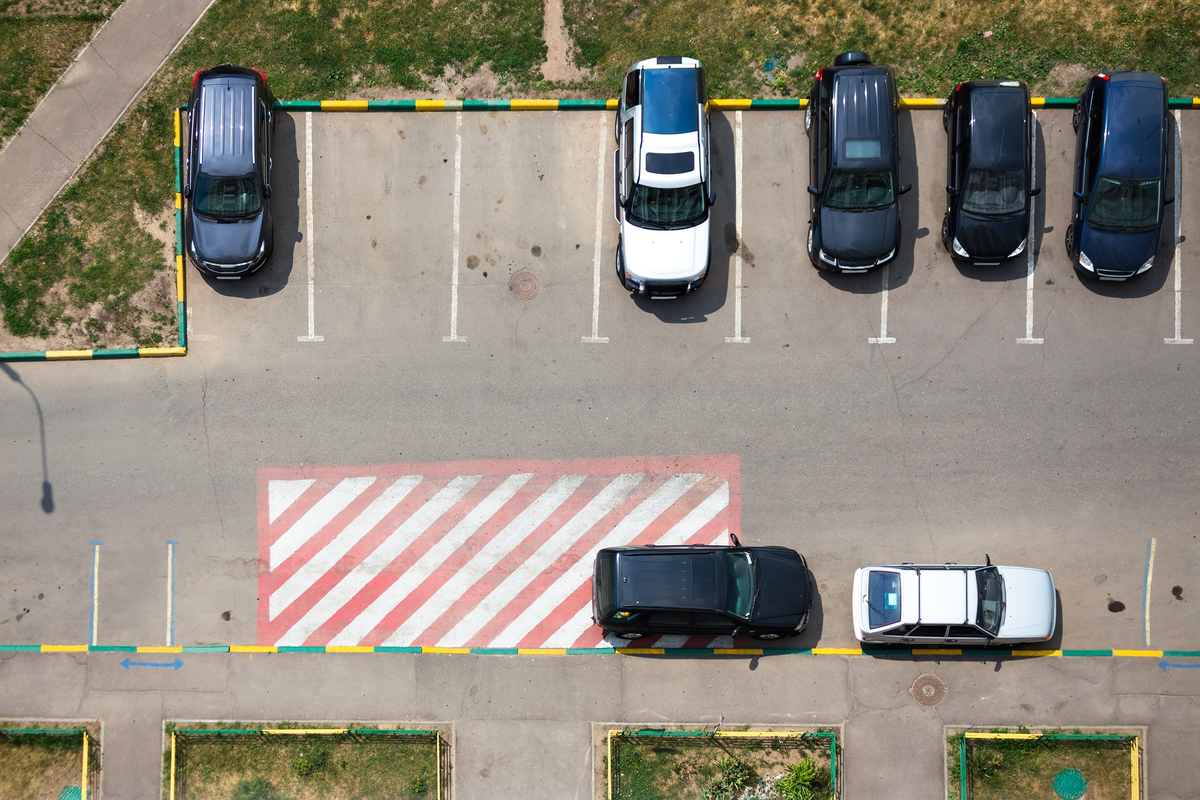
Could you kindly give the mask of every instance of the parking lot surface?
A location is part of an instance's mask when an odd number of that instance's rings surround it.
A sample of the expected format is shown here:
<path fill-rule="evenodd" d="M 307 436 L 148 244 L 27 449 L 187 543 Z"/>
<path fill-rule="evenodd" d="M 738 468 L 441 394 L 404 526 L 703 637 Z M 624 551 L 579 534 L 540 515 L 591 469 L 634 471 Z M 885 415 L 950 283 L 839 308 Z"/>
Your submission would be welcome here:
<path fill-rule="evenodd" d="M 171 361 L 4 365 L 0 441 L 5 442 L 0 585 L 13 587 L 0 611 L 0 644 L 68 643 L 178 645 L 273 643 L 262 620 L 263 545 L 272 542 L 266 481 L 307 469 L 401 476 L 403 465 L 518 460 L 510 475 L 535 462 L 603 458 L 636 472 L 638 459 L 722 457 L 736 464 L 736 525 L 745 543 L 792 546 L 806 556 L 818 585 L 812 624 L 793 647 L 850 648 L 850 575 L 867 563 L 992 561 L 1046 568 L 1055 575 L 1061 606 L 1053 649 L 1200 650 L 1200 613 L 1192 599 L 1200 572 L 1196 334 L 1200 329 L 1200 201 L 1186 182 L 1200 164 L 1200 116 L 1185 110 L 1179 118 L 1179 237 L 1167 230 L 1155 268 L 1127 285 L 1080 281 L 1064 254 L 1074 142 L 1068 109 L 1038 111 L 1034 254 L 991 269 L 958 268 L 938 241 L 945 196 L 944 135 L 936 112 L 901 113 L 904 238 L 898 259 L 879 272 L 839 276 L 815 271 L 806 256 L 807 150 L 800 112 L 720 112 L 712 120 L 717 189 L 711 274 L 700 292 L 670 302 L 629 297 L 613 275 L 612 116 L 604 113 L 281 114 L 275 141 L 275 255 L 261 274 L 243 282 L 206 282 L 189 268 L 189 357 Z M 1195 745 L 1196 683 L 1147 659 L 1117 663 L 1086 711 L 1069 706 L 1094 669 L 1055 658 L 973 670 L 961 687 L 975 699 L 942 718 L 949 724 L 1099 720 L 1152 725 L 1176 692 L 1187 698 L 1169 712 Z M 710 709 L 704 693 L 737 670 L 705 660 L 635 661 L 601 657 L 588 666 L 548 666 L 538 685 L 580 668 L 601 682 L 637 668 L 642 699 L 594 710 L 577 699 L 591 690 L 572 682 L 553 710 L 496 712 L 486 725 L 535 719 L 707 721 L 722 713 L 748 721 L 732 688 Z M 867 720 L 904 724 L 890 694 L 853 707 L 877 682 L 910 684 L 917 671 L 967 666 L 869 659 L 869 686 L 833 678 L 860 669 L 852 658 L 782 656 L 761 661 L 778 680 L 753 683 L 767 709 L 774 692 L 810 680 L 813 693 L 848 692 L 850 705 L 811 715 L 795 704 L 784 718 L 834 724 L 857 718 L 860 743 L 883 741 Z M 443 684 L 450 696 L 490 699 L 487 682 L 531 662 L 457 656 L 475 677 Z M 462 798 L 506 793 L 519 777 L 473 764 L 459 782 Z M 878 796 L 886 776 L 850 762 L 846 796 Z M 1020 697 L 1028 680 L 1062 681 L 1062 708 Z M 472 738 L 459 755 L 523 758 L 518 743 L 504 751 Z M 359 666 L 315 666 L 274 656 L 274 668 L 318 670 L 324 681 Z M 935 735 L 924 750 L 921 774 L 936 783 L 941 740 Z M 554 750 L 554 735 L 529 732 L 548 763 L 579 757 Z M 278 716 L 319 718 L 293 693 Z M 1170 786 L 1172 767 L 1151 753 L 1151 779 Z M 441 719 L 455 718 L 454 708 L 419 707 Z M 456 591 L 485 593 L 460 576 Z M 34 679 L 9 661 L 14 680 Z"/>

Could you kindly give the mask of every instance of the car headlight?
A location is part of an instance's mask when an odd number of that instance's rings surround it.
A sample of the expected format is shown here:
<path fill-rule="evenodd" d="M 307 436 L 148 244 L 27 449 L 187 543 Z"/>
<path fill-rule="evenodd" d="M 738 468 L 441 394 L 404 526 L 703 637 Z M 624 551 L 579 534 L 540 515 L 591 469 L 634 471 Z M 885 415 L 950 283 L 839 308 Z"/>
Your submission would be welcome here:
<path fill-rule="evenodd" d="M 264 238 L 260 244 L 258 251 L 258 255 L 261 256 L 265 253 L 267 245 L 267 240 Z"/>
<path fill-rule="evenodd" d="M 1137 271 L 1137 274 L 1141 274 L 1148 270 L 1152 267 L 1154 262 L 1155 256 L 1151 256 L 1143 265 L 1141 265 Z"/>
<path fill-rule="evenodd" d="M 828 255 L 823 249 L 819 249 L 819 258 L 823 261 L 832 265 L 836 265 L 836 260 Z"/>
<path fill-rule="evenodd" d="M 895 256 L 896 250 L 894 247 L 893 249 L 876 261 L 876 265 L 882 264 L 890 260 Z"/>
<path fill-rule="evenodd" d="M 1009 254 L 1009 258 L 1015 257 L 1023 252 L 1026 246 L 1027 240 L 1022 240 L 1018 246 Z"/>
<path fill-rule="evenodd" d="M 1094 265 L 1090 258 L 1081 250 L 1078 258 L 1080 267 L 1088 271 L 1094 272 Z"/>
<path fill-rule="evenodd" d="M 961 257 L 965 258 L 969 258 L 969 255 L 962 246 L 956 236 L 953 240 L 953 251 Z"/>

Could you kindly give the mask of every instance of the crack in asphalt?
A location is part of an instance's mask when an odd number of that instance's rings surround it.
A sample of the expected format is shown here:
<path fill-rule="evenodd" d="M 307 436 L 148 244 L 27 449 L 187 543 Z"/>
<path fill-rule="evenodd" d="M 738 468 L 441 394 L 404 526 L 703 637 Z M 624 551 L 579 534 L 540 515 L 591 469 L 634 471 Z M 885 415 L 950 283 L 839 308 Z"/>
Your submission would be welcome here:
<path fill-rule="evenodd" d="M 891 368 L 880 344 L 881 361 L 888 375 L 890 384 L 893 390 L 899 422 L 901 438 L 900 447 L 900 454 L 906 480 L 913 494 L 913 500 L 924 525 L 931 548 L 935 547 L 932 536 L 932 530 L 929 520 L 922 503 L 917 485 L 913 478 L 907 459 L 907 432 L 900 394 L 900 388 L 896 382 L 896 377 Z"/>
<path fill-rule="evenodd" d="M 211 441 L 207 416 L 207 369 L 202 356 L 197 358 L 202 368 L 202 393 L 201 397 L 202 409 L 202 421 L 206 451 L 206 467 L 214 502 L 217 512 L 222 545 L 225 562 L 229 561 L 228 546 L 219 495 L 215 483 L 215 479 L 212 468 Z"/>
<path fill-rule="evenodd" d="M 930 372 L 939 366 L 954 353 L 958 345 L 966 339 L 970 333 L 983 319 L 991 314 L 996 308 L 1003 296 L 1003 291 L 996 291 L 994 301 L 978 315 L 955 340 L 951 347 L 934 363 L 913 379 L 905 382 L 900 386 L 901 390 L 922 379 Z"/>

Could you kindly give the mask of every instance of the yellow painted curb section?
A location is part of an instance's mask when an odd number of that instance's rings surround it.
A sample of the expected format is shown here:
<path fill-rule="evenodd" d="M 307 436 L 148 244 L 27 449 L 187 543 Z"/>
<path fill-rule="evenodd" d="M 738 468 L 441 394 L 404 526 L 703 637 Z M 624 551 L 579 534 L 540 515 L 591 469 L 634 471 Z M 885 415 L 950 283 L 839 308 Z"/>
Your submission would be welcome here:
<path fill-rule="evenodd" d="M 989 739 L 1037 739 L 1042 737 L 1043 733 L 1002 733 L 980 732 L 967 732 L 964 734 L 966 738 Z"/>
<path fill-rule="evenodd" d="M 425 653 L 450 654 L 470 654 L 470 648 L 466 647 L 422 647 L 422 652 Z"/>
<path fill-rule="evenodd" d="M 915 109 L 927 109 L 940 108 L 944 106 L 945 100 L 937 98 L 902 98 L 899 102 L 900 108 Z"/>
<path fill-rule="evenodd" d="M 1161 658 L 1163 655 L 1163 651 L 1149 650 L 1118 650 L 1114 649 L 1112 652 L 1114 657 L 1140 657 Z"/>
<path fill-rule="evenodd" d="M 958 648 L 914 648 L 911 652 L 912 656 L 929 655 L 962 655 L 962 650 Z"/>
<path fill-rule="evenodd" d="M 57 351 L 46 351 L 45 356 L 47 360 L 91 359 L 93 356 L 93 350 L 59 350 Z"/>
<path fill-rule="evenodd" d="M 1195 107 L 1200 108 L 1200 97 L 1194 97 L 1193 100 L 1193 107 Z"/>
<path fill-rule="evenodd" d="M 368 100 L 321 100 L 321 111 L 359 111 L 368 109 Z"/>
<path fill-rule="evenodd" d="M 1043 108 L 1045 105 L 1045 98 L 1041 97 L 1031 97 L 1031 107 L 1036 108 Z"/>
<path fill-rule="evenodd" d="M 176 272 L 177 294 L 177 302 L 185 302 L 186 298 L 185 293 L 184 258 L 182 254 L 176 254 Z"/>
<path fill-rule="evenodd" d="M 567 655 L 566 648 L 518 648 L 517 655 Z"/>
<path fill-rule="evenodd" d="M 813 655 L 862 655 L 861 648 L 812 648 Z"/>
<path fill-rule="evenodd" d="M 326 646 L 325 651 L 328 653 L 374 653 L 374 646 Z"/>
<path fill-rule="evenodd" d="M 735 110 L 750 109 L 753 102 L 749 99 L 710 99 L 709 104 L 710 108 L 729 110 Z"/>
<path fill-rule="evenodd" d="M 177 109 L 174 115 L 174 139 L 173 141 L 174 147 L 181 147 L 181 115 L 179 110 Z"/>
<path fill-rule="evenodd" d="M 628 648 L 618 648 L 614 651 L 618 654 L 653 655 L 663 655 L 667 651 L 663 648 Z"/>
<path fill-rule="evenodd" d="M 606 109 L 616 109 L 619 105 L 619 99 L 608 99 L 606 102 Z M 1200 104 L 1200 99 L 1198 99 L 1197 104 Z"/>
<path fill-rule="evenodd" d="M 278 653 L 277 646 L 258 646 L 236 645 L 230 645 L 229 650 L 230 653 Z"/>
<path fill-rule="evenodd" d="M 182 208 L 182 197 L 181 193 L 176 192 L 175 195 L 175 206 L 174 206 L 177 210 Z"/>
<path fill-rule="evenodd" d="M 446 108 L 446 100 L 415 100 L 415 109 L 418 111 L 440 111 Z"/>
<path fill-rule="evenodd" d="M 349 729 L 263 729 L 261 733 L 269 735 L 333 735 L 346 734 Z"/>
<path fill-rule="evenodd" d="M 1136 736 L 1131 743 L 1131 796 L 1132 800 L 1137 800 L 1141 797 L 1140 790 L 1139 748 L 1139 741 Z"/>
<path fill-rule="evenodd" d="M 86 645 L 41 645 L 41 652 L 88 652 L 88 646 Z"/>
<path fill-rule="evenodd" d="M 513 110 L 558 110 L 560 102 L 556 99 L 514 99 L 510 101 L 510 108 Z"/>
<path fill-rule="evenodd" d="M 177 347 L 155 347 L 139 348 L 138 353 L 140 357 L 156 357 L 179 356 L 187 355 L 187 347 Z"/>
<path fill-rule="evenodd" d="M 182 646 L 138 646 L 135 652 L 142 653 L 182 653 Z"/>
<path fill-rule="evenodd" d="M 713 655 L 747 655 L 760 656 L 764 654 L 764 650 L 760 648 L 713 648 Z"/>
<path fill-rule="evenodd" d="M 1013 649 L 1010 654 L 1015 657 L 1062 657 L 1062 650 L 1019 650 Z"/>

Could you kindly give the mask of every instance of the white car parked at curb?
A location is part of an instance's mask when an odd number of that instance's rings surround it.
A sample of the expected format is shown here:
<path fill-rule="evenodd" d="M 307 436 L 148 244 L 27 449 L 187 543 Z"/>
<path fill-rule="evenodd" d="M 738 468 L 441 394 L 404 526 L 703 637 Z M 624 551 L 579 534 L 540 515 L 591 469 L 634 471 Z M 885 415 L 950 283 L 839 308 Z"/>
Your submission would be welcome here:
<path fill-rule="evenodd" d="M 622 285 L 629 291 L 654 297 L 673 297 L 695 290 L 705 281 L 710 261 L 710 210 L 715 198 L 711 172 L 710 141 L 704 68 L 698 60 L 684 57 L 662 57 L 640 61 L 627 71 L 616 117 L 617 150 L 614 154 L 614 213 L 620 225 L 615 268 Z"/>
<path fill-rule="evenodd" d="M 852 608 L 855 637 L 862 643 L 873 644 L 984 646 L 1044 641 L 1053 637 L 1057 622 L 1056 591 L 1052 575 L 1043 569 L 992 565 L 989 557 L 983 565 L 936 564 L 906 564 L 862 567 L 854 572 Z"/>

